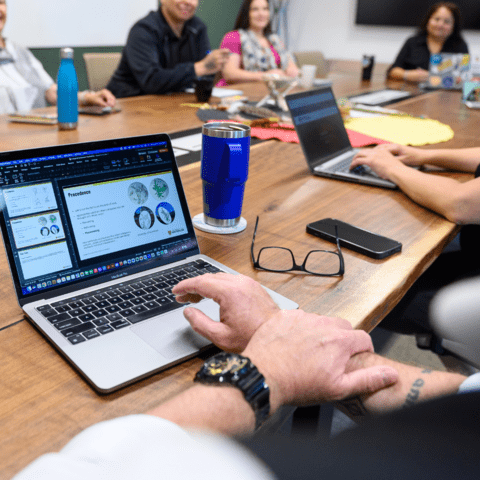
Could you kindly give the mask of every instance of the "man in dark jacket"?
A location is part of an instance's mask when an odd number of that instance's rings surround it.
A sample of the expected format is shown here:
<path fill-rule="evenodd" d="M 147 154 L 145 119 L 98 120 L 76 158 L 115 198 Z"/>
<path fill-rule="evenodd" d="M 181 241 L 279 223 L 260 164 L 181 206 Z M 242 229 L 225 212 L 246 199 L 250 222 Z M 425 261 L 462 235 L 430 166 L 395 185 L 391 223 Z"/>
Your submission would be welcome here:
<path fill-rule="evenodd" d="M 147 94 L 160 94 L 184 90 L 192 85 L 197 77 L 214 74 L 222 68 L 228 56 L 228 50 L 215 50 L 211 52 L 206 25 L 195 14 L 199 0 L 162 0 L 158 10 L 151 12 L 132 27 L 118 67 L 110 80 L 107 88 L 118 98 Z"/>

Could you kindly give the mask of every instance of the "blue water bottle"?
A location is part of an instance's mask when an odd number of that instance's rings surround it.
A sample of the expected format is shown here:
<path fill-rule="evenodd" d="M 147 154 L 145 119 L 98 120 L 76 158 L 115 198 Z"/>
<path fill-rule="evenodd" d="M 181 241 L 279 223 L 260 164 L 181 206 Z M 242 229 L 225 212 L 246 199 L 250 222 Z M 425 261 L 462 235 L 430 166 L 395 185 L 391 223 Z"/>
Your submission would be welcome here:
<path fill-rule="evenodd" d="M 57 104 L 58 124 L 60 130 L 69 130 L 77 128 L 78 120 L 78 82 L 73 60 L 73 48 L 61 48 L 60 55 L 61 60 L 57 78 L 58 93 L 57 94 Z"/>

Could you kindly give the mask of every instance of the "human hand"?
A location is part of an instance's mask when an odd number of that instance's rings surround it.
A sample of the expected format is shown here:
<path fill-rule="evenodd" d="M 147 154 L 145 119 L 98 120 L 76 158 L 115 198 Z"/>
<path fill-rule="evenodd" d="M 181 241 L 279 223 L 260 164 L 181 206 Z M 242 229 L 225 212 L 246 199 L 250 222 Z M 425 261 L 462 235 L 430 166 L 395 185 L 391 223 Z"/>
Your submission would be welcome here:
<path fill-rule="evenodd" d="M 350 166 L 350 170 L 360 165 L 365 165 L 369 167 L 380 177 L 387 180 L 392 180 L 391 176 L 392 172 L 395 168 L 400 168 L 404 166 L 401 160 L 396 156 L 387 148 L 382 148 L 376 147 L 372 149 L 363 149 L 358 152 L 353 159 Z"/>
<path fill-rule="evenodd" d="M 405 70 L 404 79 L 404 80 L 412 82 L 423 82 L 427 81 L 429 77 L 429 73 L 428 71 L 421 68 L 417 68 L 413 70 Z"/>
<path fill-rule="evenodd" d="M 400 145 L 396 144 L 384 144 L 374 147 L 379 150 L 384 150 L 389 152 L 395 156 L 403 163 L 410 166 L 421 166 L 427 163 L 431 156 L 431 151 L 417 148 L 409 146 Z"/>
<path fill-rule="evenodd" d="M 300 71 L 299 69 L 293 61 L 291 62 L 290 62 L 285 71 L 285 74 L 290 77 L 296 77 L 300 75 Z"/>
<path fill-rule="evenodd" d="M 264 75 L 270 76 L 274 76 L 274 75 L 282 78 L 286 76 L 286 73 L 281 69 L 271 69 L 271 70 L 260 72 L 262 76 L 266 76 Z"/>
<path fill-rule="evenodd" d="M 202 76 L 216 73 L 222 69 L 228 60 L 230 54 L 230 50 L 226 49 L 216 49 L 207 54 L 205 58 L 199 62 L 195 63 L 195 68 L 197 76 Z"/>
<path fill-rule="evenodd" d="M 183 303 L 191 302 L 197 303 L 204 298 L 210 298 L 220 305 L 220 323 L 211 319 L 198 309 L 189 307 L 184 310 L 184 314 L 194 330 L 224 350 L 234 352 L 242 352 L 259 326 L 279 311 L 278 307 L 262 286 L 249 277 L 222 273 L 207 274 L 185 280 L 177 284 L 172 290 L 178 302 Z"/>
<path fill-rule="evenodd" d="M 103 89 L 97 92 L 86 92 L 84 98 L 84 105 L 92 105 L 106 107 L 108 106 L 111 107 L 115 106 L 116 102 L 116 98 L 108 89 Z"/>
<path fill-rule="evenodd" d="M 374 352 L 370 336 L 362 330 L 354 330 L 348 321 L 338 318 L 326 317 L 306 313 L 300 310 L 280 311 L 260 326 L 254 334 L 243 353 L 253 362 L 265 377 L 270 388 L 271 400 L 275 405 L 309 405 L 338 400 L 365 393 L 373 393 L 398 381 L 398 371 L 390 366 L 378 365 L 352 370 L 348 365 L 352 357 L 361 352 Z"/>

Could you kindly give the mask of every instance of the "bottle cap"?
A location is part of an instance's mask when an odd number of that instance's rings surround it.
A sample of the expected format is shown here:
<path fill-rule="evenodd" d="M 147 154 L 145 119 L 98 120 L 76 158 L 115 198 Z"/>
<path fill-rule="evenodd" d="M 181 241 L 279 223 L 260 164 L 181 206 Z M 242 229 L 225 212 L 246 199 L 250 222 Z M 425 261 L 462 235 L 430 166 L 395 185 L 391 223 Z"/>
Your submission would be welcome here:
<path fill-rule="evenodd" d="M 61 48 L 60 53 L 60 58 L 63 59 L 73 59 L 74 57 L 74 53 L 73 49 L 69 47 L 64 47 L 66 48 Z"/>

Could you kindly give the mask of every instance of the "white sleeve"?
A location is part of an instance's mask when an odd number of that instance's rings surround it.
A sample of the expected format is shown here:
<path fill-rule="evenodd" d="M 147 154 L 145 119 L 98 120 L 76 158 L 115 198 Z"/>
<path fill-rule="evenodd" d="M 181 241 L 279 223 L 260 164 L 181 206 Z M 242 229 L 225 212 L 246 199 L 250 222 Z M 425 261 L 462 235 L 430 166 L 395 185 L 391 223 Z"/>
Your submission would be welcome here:
<path fill-rule="evenodd" d="M 465 380 L 462 383 L 459 388 L 458 393 L 467 393 L 480 391 L 480 372 L 479 372 L 470 376 Z"/>
<path fill-rule="evenodd" d="M 214 478 L 231 479 L 274 479 L 273 474 L 245 448 L 228 438 L 202 432 L 187 431 L 173 423 L 157 417 L 146 415 L 131 415 L 93 425 L 76 436 L 58 453 L 52 453 L 41 456 L 17 475 L 13 480 L 96 480 L 130 480 L 135 479 L 148 480 L 152 479 L 184 480 L 190 478 L 210 480 Z"/>
<path fill-rule="evenodd" d="M 36 58 L 30 50 L 24 48 L 24 55 L 26 55 L 32 67 L 37 73 L 41 80 L 44 86 L 45 90 L 48 90 L 55 82 L 46 71 L 43 66 L 41 62 Z M 16 44 L 14 48 L 20 48 Z"/>

